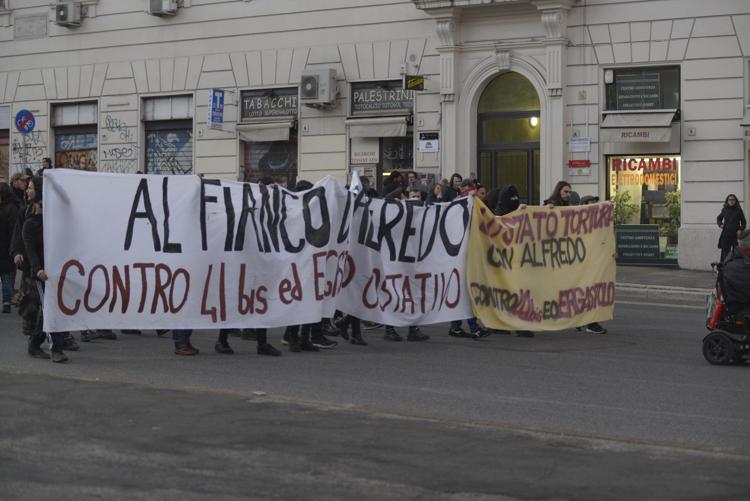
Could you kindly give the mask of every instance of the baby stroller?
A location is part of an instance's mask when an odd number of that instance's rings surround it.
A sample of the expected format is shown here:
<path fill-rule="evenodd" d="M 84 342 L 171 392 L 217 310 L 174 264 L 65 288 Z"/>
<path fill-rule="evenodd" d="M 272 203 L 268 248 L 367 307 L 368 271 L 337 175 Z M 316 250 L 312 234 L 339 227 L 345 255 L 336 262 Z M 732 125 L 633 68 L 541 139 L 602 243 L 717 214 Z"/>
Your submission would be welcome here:
<path fill-rule="evenodd" d="M 706 326 L 710 333 L 703 340 L 703 356 L 710 363 L 716 365 L 724 365 L 744 362 L 750 354 L 750 310 L 746 308 L 742 311 L 733 314 L 729 313 L 722 292 L 722 263 L 711 263 L 712 268 L 717 274 L 715 290 L 709 296 L 707 306 L 707 319 Z"/>

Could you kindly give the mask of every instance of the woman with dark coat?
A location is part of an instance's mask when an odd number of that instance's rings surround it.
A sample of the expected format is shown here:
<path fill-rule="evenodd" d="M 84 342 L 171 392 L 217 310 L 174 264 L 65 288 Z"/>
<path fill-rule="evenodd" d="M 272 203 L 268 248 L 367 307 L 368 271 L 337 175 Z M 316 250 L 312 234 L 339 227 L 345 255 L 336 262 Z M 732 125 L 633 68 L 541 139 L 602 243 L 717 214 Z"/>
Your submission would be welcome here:
<path fill-rule="evenodd" d="M 47 277 L 44 267 L 43 214 L 43 180 L 42 176 L 36 176 L 30 181 L 33 186 L 34 196 L 30 202 L 31 210 L 24 223 L 22 233 L 22 237 L 31 272 L 31 276 L 38 281 L 37 286 L 41 289 Z M 33 334 L 30 336 L 28 350 L 30 355 L 39 358 L 49 358 L 40 348 L 46 337 L 43 331 L 43 318 L 41 304 Z M 66 362 L 68 358 L 63 352 L 64 332 L 49 332 L 52 343 L 52 361 L 58 363 Z"/>
<path fill-rule="evenodd" d="M 2 282 L 2 313 L 10 313 L 12 300 L 15 274 L 15 266 L 10 252 L 11 248 L 11 243 L 19 211 L 18 202 L 10 186 L 3 182 L 0 186 L 0 279 Z"/>
<path fill-rule="evenodd" d="M 737 238 L 737 232 L 746 228 L 747 224 L 745 216 L 739 204 L 737 197 L 733 194 L 729 194 L 726 198 L 721 213 L 716 217 L 717 224 L 722 230 L 717 246 L 721 249 L 721 255 L 720 259 L 722 263 L 736 246 Z"/>

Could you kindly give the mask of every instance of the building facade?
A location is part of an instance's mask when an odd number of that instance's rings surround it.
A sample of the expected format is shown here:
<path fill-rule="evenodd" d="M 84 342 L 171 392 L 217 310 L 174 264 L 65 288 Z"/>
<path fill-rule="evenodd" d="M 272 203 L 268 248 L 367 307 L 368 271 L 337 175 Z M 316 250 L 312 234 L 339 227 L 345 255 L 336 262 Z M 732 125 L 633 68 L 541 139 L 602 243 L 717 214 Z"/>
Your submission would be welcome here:
<path fill-rule="evenodd" d="M 333 175 L 343 180 L 355 169 L 379 182 L 392 170 L 414 170 L 429 183 L 457 172 L 492 187 L 516 183 L 525 202 L 541 203 L 559 180 L 568 180 L 580 195 L 594 195 L 617 202 L 618 256 L 623 262 L 672 263 L 703 270 L 718 256 L 716 217 L 727 194 L 735 193 L 743 205 L 750 197 L 750 3 L 745 0 L 653 0 L 637 2 L 619 0 L 82 0 L 78 2 L 39 0 L 0 0 L 0 177 L 28 167 L 36 169 L 47 156 L 57 165 L 103 172 L 191 174 L 254 181 L 268 175 L 286 184 Z M 403 90 L 410 76 L 424 77 L 424 90 Z"/>

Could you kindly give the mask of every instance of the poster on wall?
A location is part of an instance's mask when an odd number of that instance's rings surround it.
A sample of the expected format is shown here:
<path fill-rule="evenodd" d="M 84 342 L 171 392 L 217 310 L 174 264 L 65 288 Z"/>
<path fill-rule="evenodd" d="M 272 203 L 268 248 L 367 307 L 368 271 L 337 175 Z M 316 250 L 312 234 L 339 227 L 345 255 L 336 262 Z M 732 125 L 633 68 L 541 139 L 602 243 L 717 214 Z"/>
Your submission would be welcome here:
<path fill-rule="evenodd" d="M 297 136 L 291 135 L 289 141 L 259 142 L 244 142 L 244 163 L 242 175 L 242 180 L 246 182 L 257 182 L 266 177 L 270 177 L 283 186 L 293 188 L 297 180 L 297 159 L 298 151 Z"/>

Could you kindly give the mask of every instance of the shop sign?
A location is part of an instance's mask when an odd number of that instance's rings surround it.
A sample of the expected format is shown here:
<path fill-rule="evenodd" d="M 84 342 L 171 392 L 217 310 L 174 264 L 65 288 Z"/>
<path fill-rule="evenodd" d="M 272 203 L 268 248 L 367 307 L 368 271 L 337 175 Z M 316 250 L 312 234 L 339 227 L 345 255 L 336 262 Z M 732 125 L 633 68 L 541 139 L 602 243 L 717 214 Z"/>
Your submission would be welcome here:
<path fill-rule="evenodd" d="M 600 130 L 600 142 L 671 142 L 672 132 L 672 127 L 651 127 L 647 128 L 643 127 L 607 128 L 602 127 Z"/>
<path fill-rule="evenodd" d="M 655 260 L 660 259 L 659 236 L 659 225 L 645 224 L 643 225 L 618 225 L 616 228 L 616 247 L 618 260 L 628 261 Z"/>
<path fill-rule="evenodd" d="M 588 137 L 576 137 L 574 138 L 570 138 L 569 143 L 569 152 L 591 152 L 591 139 Z"/>
<path fill-rule="evenodd" d="M 618 185 L 678 185 L 679 179 L 680 156 L 658 156 L 656 157 L 613 157 L 609 159 L 610 170 L 614 183 Z"/>
<path fill-rule="evenodd" d="M 380 142 L 379 138 L 351 138 L 350 159 L 352 165 L 373 164 L 379 163 L 379 158 Z"/>
<path fill-rule="evenodd" d="M 209 104 L 207 122 L 208 127 L 213 128 L 221 129 L 224 122 L 224 105 L 225 91 L 222 89 L 211 89 L 209 92 Z"/>
<path fill-rule="evenodd" d="M 579 159 L 577 160 L 569 160 L 568 164 L 569 170 L 569 175 L 576 176 L 586 176 L 590 175 L 590 171 L 591 161 L 587 159 Z"/>
<path fill-rule="evenodd" d="M 414 91 L 403 89 L 401 81 L 386 81 L 382 82 L 365 82 L 352 84 L 351 109 L 352 115 L 373 114 L 408 114 L 412 112 L 414 107 Z"/>
<path fill-rule="evenodd" d="M 419 151 L 423 153 L 435 153 L 439 152 L 439 133 L 434 132 L 432 133 L 419 133 Z"/>
<path fill-rule="evenodd" d="M 296 118 L 298 114 L 298 92 L 297 88 L 282 88 L 280 89 L 250 90 L 241 92 L 241 106 L 240 110 L 241 122 L 246 122 L 258 119 L 273 118 L 282 118 L 287 117 Z"/>
<path fill-rule="evenodd" d="M 633 74 L 624 74 L 619 71 L 616 83 L 617 102 L 619 110 L 639 110 L 656 109 L 660 108 L 661 98 L 661 94 L 660 73 L 656 72 L 648 73 L 640 72 Z"/>
<path fill-rule="evenodd" d="M 420 91 L 424 90 L 425 76 L 409 75 L 404 75 L 404 83 L 403 87 L 405 90 Z"/>

